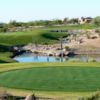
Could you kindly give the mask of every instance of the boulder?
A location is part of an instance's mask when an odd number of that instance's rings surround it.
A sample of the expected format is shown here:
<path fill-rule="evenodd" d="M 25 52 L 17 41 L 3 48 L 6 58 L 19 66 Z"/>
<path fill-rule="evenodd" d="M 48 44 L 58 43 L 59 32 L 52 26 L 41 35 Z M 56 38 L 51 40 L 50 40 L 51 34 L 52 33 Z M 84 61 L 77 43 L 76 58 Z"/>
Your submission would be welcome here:
<path fill-rule="evenodd" d="M 36 98 L 34 94 L 30 94 L 26 96 L 25 100 L 36 100 Z"/>

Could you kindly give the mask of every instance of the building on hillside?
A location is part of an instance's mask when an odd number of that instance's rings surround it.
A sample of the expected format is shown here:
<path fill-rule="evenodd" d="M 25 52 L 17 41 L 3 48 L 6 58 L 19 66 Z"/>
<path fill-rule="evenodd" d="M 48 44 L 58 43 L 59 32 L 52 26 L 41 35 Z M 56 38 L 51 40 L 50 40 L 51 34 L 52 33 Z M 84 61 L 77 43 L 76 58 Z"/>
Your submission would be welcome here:
<path fill-rule="evenodd" d="M 84 18 L 86 17 L 82 17 L 78 20 L 79 24 L 82 24 L 91 23 L 93 18 L 89 17 Z"/>

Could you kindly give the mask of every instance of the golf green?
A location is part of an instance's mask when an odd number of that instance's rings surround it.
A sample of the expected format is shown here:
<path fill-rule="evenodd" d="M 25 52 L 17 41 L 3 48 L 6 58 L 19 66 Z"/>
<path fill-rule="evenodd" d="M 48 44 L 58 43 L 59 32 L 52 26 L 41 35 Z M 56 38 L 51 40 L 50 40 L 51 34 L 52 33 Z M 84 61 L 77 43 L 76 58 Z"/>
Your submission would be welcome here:
<path fill-rule="evenodd" d="M 73 92 L 82 92 L 95 91 L 100 90 L 100 68 L 98 67 L 67 67 L 61 66 L 63 67 L 47 67 L 24 69 L 17 70 L 13 71 L 3 72 L 0 73 L 0 87 L 6 87 L 20 89 L 34 90 L 39 91 L 56 91 Z"/>

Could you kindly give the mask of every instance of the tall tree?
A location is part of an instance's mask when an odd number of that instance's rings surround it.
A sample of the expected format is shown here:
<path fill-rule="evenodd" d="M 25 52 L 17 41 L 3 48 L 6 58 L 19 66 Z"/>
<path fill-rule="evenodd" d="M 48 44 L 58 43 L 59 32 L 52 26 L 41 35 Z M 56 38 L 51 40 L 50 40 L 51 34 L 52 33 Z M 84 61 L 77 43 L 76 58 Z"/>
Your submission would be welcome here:
<path fill-rule="evenodd" d="M 68 20 L 69 21 L 67 17 L 65 18 L 64 18 L 63 22 L 65 25 L 68 24 Z"/>

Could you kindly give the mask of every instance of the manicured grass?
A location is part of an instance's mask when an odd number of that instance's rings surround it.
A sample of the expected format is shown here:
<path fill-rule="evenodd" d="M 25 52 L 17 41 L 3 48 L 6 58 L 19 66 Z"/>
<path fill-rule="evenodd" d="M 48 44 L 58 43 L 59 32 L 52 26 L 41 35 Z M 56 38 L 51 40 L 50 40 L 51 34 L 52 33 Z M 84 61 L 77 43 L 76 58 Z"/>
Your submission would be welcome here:
<path fill-rule="evenodd" d="M 23 32 L 19 32 L 5 33 L 0 33 L 0 44 L 13 45 L 19 45 L 31 43 L 35 43 L 42 44 L 48 43 L 51 44 L 56 43 L 60 40 L 58 40 L 60 37 L 67 36 L 67 33 L 60 33 L 54 32 L 50 32 L 50 30 L 46 30 L 42 29 L 40 30 L 36 30 Z"/>
<path fill-rule="evenodd" d="M 0 73 L 0 87 L 6 87 L 13 88 L 24 89 L 40 91 L 51 91 L 73 92 L 84 92 L 95 91 L 100 90 L 100 73 L 100 69 L 99 67 L 91 66 L 90 64 L 86 67 L 87 66 L 83 67 L 78 65 L 79 66 L 75 66 L 72 64 L 74 66 L 67 65 L 66 67 L 64 63 L 64 67 L 62 62 L 62 66 L 57 66 L 57 63 L 53 65 L 55 66 L 49 67 L 48 66 L 44 64 L 44 67 L 40 65 L 41 66 L 40 68 L 38 64 L 38 69 L 37 67 L 26 69 L 11 71 Z M 34 64 L 33 65 L 34 67 Z M 99 66 L 100 64 L 98 65 Z"/>
<path fill-rule="evenodd" d="M 0 87 L 4 87 L 2 88 L 0 88 L 0 90 L 6 90 L 10 93 L 17 96 L 26 96 L 26 95 L 31 93 L 35 93 L 36 96 L 50 98 L 56 98 L 54 99 L 62 98 L 64 100 L 77 100 L 78 97 L 85 96 L 83 97 L 90 95 L 88 94 L 92 95 L 93 93 L 93 91 L 92 90 L 87 92 L 86 91 L 82 92 L 80 92 L 80 90 L 77 91 L 77 89 L 71 90 L 75 92 L 71 92 L 70 93 L 68 89 L 59 91 L 61 90 L 60 89 L 62 88 L 57 88 L 60 90 L 58 91 L 56 90 L 57 91 L 52 90 L 49 91 L 45 90 L 49 88 L 46 88 L 48 83 L 49 81 L 49 84 L 49 85 L 53 85 L 54 84 L 50 84 L 50 82 L 57 82 L 57 83 L 57 87 L 59 85 L 61 86 L 60 87 L 64 87 L 60 85 L 62 85 L 64 82 L 61 84 L 58 83 L 59 81 L 61 82 L 65 80 L 65 85 L 68 80 L 67 78 L 67 80 L 65 79 L 69 76 L 70 77 L 69 81 L 73 81 L 73 82 L 77 81 L 82 82 L 82 80 L 71 80 L 75 77 L 79 79 L 79 78 L 83 77 L 83 81 L 85 82 L 85 83 L 81 83 L 86 85 L 86 82 L 85 81 L 88 79 L 86 78 L 87 76 L 85 75 L 89 74 L 88 78 L 90 77 L 91 80 L 96 80 L 96 79 L 94 79 L 96 76 L 96 74 L 98 78 L 97 78 L 98 81 L 99 78 L 95 71 L 97 70 L 97 73 L 99 73 L 100 63 L 95 63 L 91 62 L 87 63 L 77 62 L 64 62 L 62 63 L 58 62 L 56 63 L 12 63 L 0 64 Z M 41 82 L 40 83 L 44 81 L 43 87 L 44 86 L 45 91 L 44 91 L 37 89 L 35 91 L 33 79 L 36 79 L 38 81 L 35 81 L 35 82 L 39 81 L 37 79 L 41 80 Z M 31 85 L 33 86 L 34 90 L 31 88 L 30 90 L 29 87 L 31 87 L 27 85 L 26 87 L 25 84 L 28 84 L 30 85 L 30 82 L 32 82 Z M 29 79 L 32 78 L 29 83 L 27 83 L 27 77 Z M 40 77 L 34 78 L 34 75 L 37 76 L 37 75 Z M 70 74 L 67 77 L 66 75 L 69 73 Z M 42 77 L 45 77 L 42 79 L 38 79 Z M 38 85 L 42 86 L 42 84 L 36 84 Z M 80 76 L 76 77 L 77 74 L 78 76 L 80 73 Z M 95 87 L 96 83 L 94 83 L 94 87 Z M 35 69 L 37 72 L 34 73 Z M 57 79 L 54 80 L 55 77 L 56 78 L 57 77 Z M 44 84 L 46 84 L 46 86 L 45 88 Z M 73 86 L 75 86 L 76 85 L 74 83 Z M 48 77 L 48 79 L 46 80 L 45 79 Z M 19 82 L 21 82 L 20 84 L 19 86 Z M 81 84 L 79 85 L 83 87 Z M 48 70 L 49 72 L 49 73 L 47 72 Z M 72 73 L 72 74 L 70 73 L 71 71 Z M 43 75 L 40 74 L 44 73 L 43 74 Z M 85 74 L 86 72 L 88 74 Z M 24 78 L 23 76 L 25 74 Z M 30 77 L 30 74 L 32 76 Z M 65 86 L 66 88 L 67 86 L 67 85 Z M 24 88 L 22 87 L 23 85 L 24 87 Z M 28 88 L 28 90 L 25 89 Z M 90 88 L 93 89 L 95 89 L 94 88 Z M 94 71 L 92 70 L 95 69 Z M 45 76 L 48 75 L 47 77 Z M 31 69 L 32 67 L 32 71 Z M 71 70 L 72 68 L 72 72 Z M 68 71 L 66 71 L 67 69 Z M 24 72 L 23 74 L 23 70 Z M 67 73 L 65 72 L 69 72 Z M 83 73 L 84 71 L 85 73 Z M 86 80 L 84 80 L 85 78 Z M 47 81 L 48 80 L 49 80 L 48 82 Z M 91 84 L 93 84 L 92 82 Z M 77 87 L 73 87 L 75 88 Z M 83 91 L 82 89 L 81 91 Z M 22 73 L 19 73 L 20 72 Z M 30 73 L 31 71 L 31 74 Z M 54 75 L 56 76 L 53 76 Z M 59 80 L 58 78 L 59 77 Z M 53 78 L 53 81 L 52 79 Z M 99 82 L 98 83 L 99 85 Z"/>
<path fill-rule="evenodd" d="M 0 44 L 13 45 L 20 45 L 24 44 L 33 43 L 43 44 L 48 43 L 50 44 L 57 43 L 59 38 L 67 35 L 67 33 L 49 32 L 51 31 L 49 30 L 61 30 L 65 29 L 63 30 L 72 29 L 93 29 L 98 27 L 100 26 L 91 25 L 88 24 L 84 25 L 71 25 L 67 26 L 51 27 L 36 29 L 33 30 L 33 31 L 17 32 L 16 32 L 0 33 Z"/>

